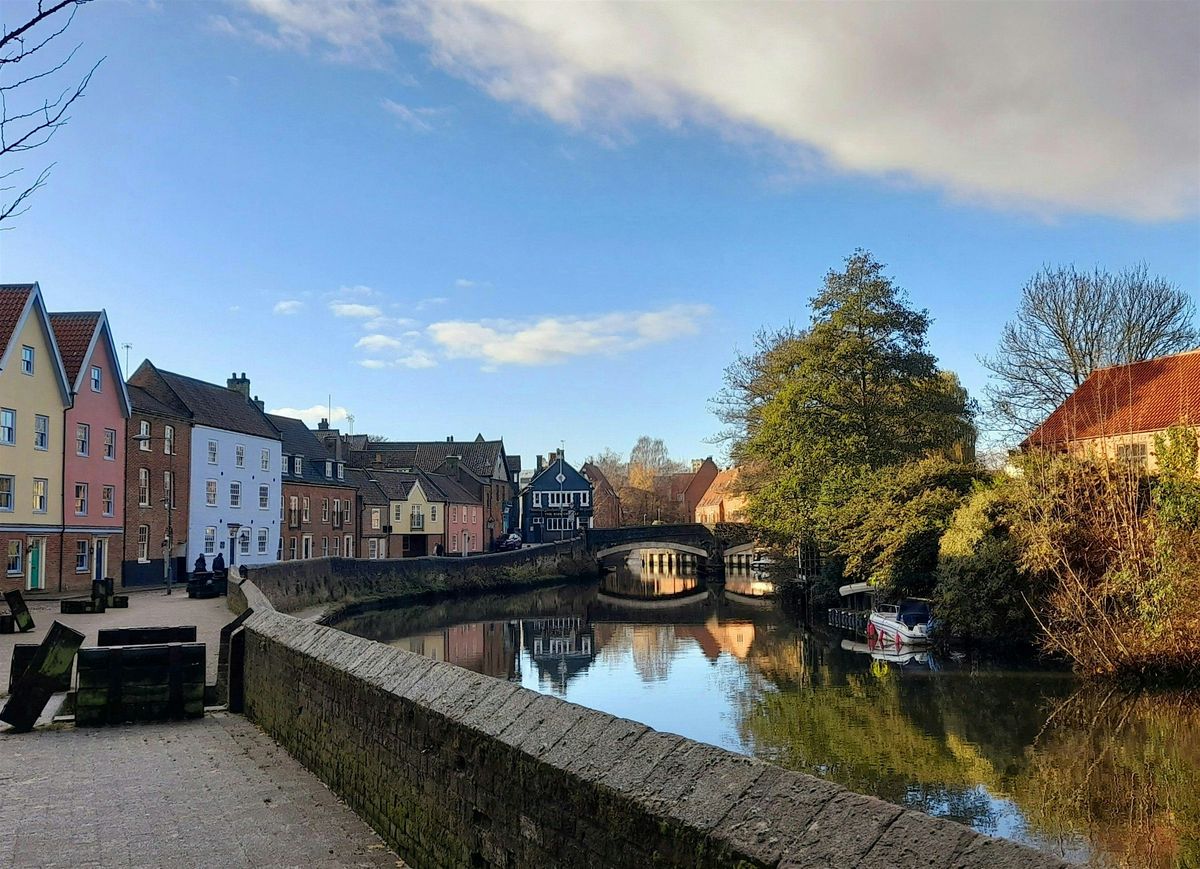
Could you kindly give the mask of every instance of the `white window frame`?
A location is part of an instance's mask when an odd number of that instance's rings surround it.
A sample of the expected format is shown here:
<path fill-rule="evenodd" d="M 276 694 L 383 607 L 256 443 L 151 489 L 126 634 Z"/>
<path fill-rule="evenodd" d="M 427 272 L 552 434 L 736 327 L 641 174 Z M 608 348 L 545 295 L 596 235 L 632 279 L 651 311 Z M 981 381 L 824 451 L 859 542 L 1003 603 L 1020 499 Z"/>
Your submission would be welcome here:
<path fill-rule="evenodd" d="M 265 510 L 269 509 L 269 502 L 270 490 L 268 485 L 259 485 L 259 510 Z"/>
<path fill-rule="evenodd" d="M 372 508 L 371 513 L 371 530 L 380 530 L 381 526 L 380 508 Z"/>
<path fill-rule="evenodd" d="M 241 444 L 235 444 L 235 467 L 240 468 L 245 468 L 245 446 Z"/>
<path fill-rule="evenodd" d="M 238 548 L 239 554 L 245 556 L 251 554 L 251 537 L 249 528 L 242 528 L 238 534 Z"/>
<path fill-rule="evenodd" d="M 350 499 L 346 499 L 343 503 L 343 524 L 346 525 L 350 524 L 352 520 L 352 504 Z"/>
<path fill-rule="evenodd" d="M 22 373 L 31 376 L 35 373 L 35 349 L 31 346 L 23 345 L 22 350 Z"/>
<path fill-rule="evenodd" d="M 138 504 L 141 507 L 147 507 L 151 506 L 151 499 L 150 472 L 148 468 L 139 468 L 138 477 L 138 495 L 139 499 Z"/>
<path fill-rule="evenodd" d="M 241 509 L 241 485 L 240 481 L 230 481 L 229 488 L 229 504 L 230 508 Z"/>
<path fill-rule="evenodd" d="M 289 560 L 296 560 L 297 556 L 297 537 L 291 536 L 289 544 Z"/>
<path fill-rule="evenodd" d="M 107 485 L 102 487 L 102 515 L 106 517 L 113 517 L 115 514 L 115 487 Z"/>
<path fill-rule="evenodd" d="M 218 488 L 219 482 L 215 479 L 207 479 L 205 491 L 206 506 L 213 507 L 218 506 Z"/>
<path fill-rule="evenodd" d="M 322 523 L 328 523 L 330 520 L 330 505 L 328 497 L 322 497 Z"/>
<path fill-rule="evenodd" d="M 137 537 L 137 561 L 140 563 L 149 563 L 149 525 L 143 524 L 138 526 Z"/>
<path fill-rule="evenodd" d="M 103 458 L 108 461 L 115 461 L 116 457 L 116 443 L 117 433 L 115 429 L 110 429 L 106 428 L 104 431 L 104 439 Z"/>
<path fill-rule="evenodd" d="M 260 469 L 264 471 L 270 471 L 270 450 L 267 448 L 262 448 L 260 455 Z"/>
<path fill-rule="evenodd" d="M 306 495 L 301 498 L 301 507 L 302 523 L 308 523 L 311 521 L 310 504 L 310 497 Z"/>
<path fill-rule="evenodd" d="M 437 520 L 437 504 L 429 504 L 430 508 L 429 517 L 431 523 L 435 523 Z"/>
<path fill-rule="evenodd" d="M 85 482 L 76 482 L 74 499 L 75 507 L 74 515 L 79 516 L 86 516 L 88 513 L 88 506 L 89 484 Z"/>
<path fill-rule="evenodd" d="M 257 533 L 258 541 L 258 555 L 266 554 L 268 550 L 269 540 L 269 532 L 267 528 L 259 528 Z"/>
<path fill-rule="evenodd" d="M 91 366 L 89 376 L 90 383 L 92 392 L 100 393 L 102 389 L 102 369 L 98 366 Z"/>
<path fill-rule="evenodd" d="M 218 442 L 210 438 L 207 443 L 207 464 L 218 464 L 219 458 L 219 449 Z"/>
<path fill-rule="evenodd" d="M 6 491 L 3 487 L 0 487 L 0 497 L 7 496 L 7 507 L 2 499 L 0 501 L 0 512 L 15 512 L 16 490 L 16 477 L 12 475 L 0 475 L 0 484 L 7 483 Z"/>
<path fill-rule="evenodd" d="M 45 514 L 48 510 L 48 502 L 49 482 L 47 478 L 34 478 L 32 482 L 32 512 L 36 514 Z M 41 491 L 39 497 L 39 482 Z"/>
<path fill-rule="evenodd" d="M 34 446 L 35 450 L 44 451 L 48 450 L 49 432 L 49 418 L 47 415 L 35 414 L 34 441 Z"/>
<path fill-rule="evenodd" d="M 6 557 L 6 575 L 11 576 L 22 576 L 24 572 L 24 562 L 23 541 L 16 539 L 9 539 Z"/>
<path fill-rule="evenodd" d="M 354 539 L 352 535 L 344 535 L 343 557 L 350 558 L 354 558 Z"/>
<path fill-rule="evenodd" d="M 163 439 L 164 443 L 164 454 L 173 455 L 175 451 L 174 444 L 174 425 L 164 425 L 164 435 Z"/>
<path fill-rule="evenodd" d="M 87 540 L 76 540 L 76 554 L 75 573 L 81 574 L 90 572 L 91 548 Z"/>
<path fill-rule="evenodd" d="M 151 446 L 150 439 L 152 432 L 152 426 L 150 422 L 146 420 L 140 420 L 139 425 L 138 443 L 140 451 L 151 451 Z"/>
<path fill-rule="evenodd" d="M 15 445 L 16 435 L 16 410 L 9 408 L 0 408 L 0 445 Z"/>
<path fill-rule="evenodd" d="M 76 430 L 76 455 L 86 457 L 90 455 L 90 425 L 86 423 L 77 423 Z"/>
<path fill-rule="evenodd" d="M 378 541 L 375 537 L 368 540 L 368 559 L 378 559 Z"/>
<path fill-rule="evenodd" d="M 298 477 L 302 476 L 303 472 L 303 458 L 300 456 L 294 456 L 294 475 Z"/>
<path fill-rule="evenodd" d="M 173 509 L 176 504 L 174 484 L 174 472 L 170 470 L 165 470 L 163 474 L 164 494 L 164 501 L 166 509 Z"/>
<path fill-rule="evenodd" d="M 207 526 L 204 528 L 203 551 L 205 555 L 216 555 L 216 532 L 217 530 L 215 526 Z"/>

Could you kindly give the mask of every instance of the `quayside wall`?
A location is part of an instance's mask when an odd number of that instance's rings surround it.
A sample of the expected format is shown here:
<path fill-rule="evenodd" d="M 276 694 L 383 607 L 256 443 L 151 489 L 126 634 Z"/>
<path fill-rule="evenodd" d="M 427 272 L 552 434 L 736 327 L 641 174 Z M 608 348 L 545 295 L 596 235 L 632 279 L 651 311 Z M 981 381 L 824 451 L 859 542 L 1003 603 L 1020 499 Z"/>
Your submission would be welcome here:
<path fill-rule="evenodd" d="M 287 590 L 280 602 L 292 609 L 317 603 L 322 586 L 309 561 L 253 570 L 249 579 L 230 589 L 230 609 L 251 611 L 234 643 L 245 713 L 339 795 L 413 867 L 673 866 L 812 867 L 1057 867 L 1066 865 L 1049 855 L 850 791 L 828 782 L 670 734 L 292 616 L 275 607 L 271 595 Z M 329 571 L 328 597 L 345 598 L 348 570 Z M 382 575 L 369 580 L 373 589 L 393 582 Z"/>

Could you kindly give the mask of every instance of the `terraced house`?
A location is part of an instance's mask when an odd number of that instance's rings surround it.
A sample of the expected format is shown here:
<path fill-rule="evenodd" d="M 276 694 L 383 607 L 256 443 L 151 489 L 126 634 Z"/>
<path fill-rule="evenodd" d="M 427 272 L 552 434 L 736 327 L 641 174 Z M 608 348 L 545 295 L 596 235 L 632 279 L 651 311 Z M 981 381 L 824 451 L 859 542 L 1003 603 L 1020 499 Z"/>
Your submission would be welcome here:
<path fill-rule="evenodd" d="M 306 559 L 316 557 L 354 557 L 356 549 L 357 523 L 356 488 L 346 477 L 344 464 L 332 456 L 302 420 L 276 415 L 267 415 L 270 421 L 282 435 L 283 469 L 282 474 L 283 518 L 281 560 Z"/>
<path fill-rule="evenodd" d="M 75 585 L 75 574 L 62 569 L 64 473 L 64 426 L 72 395 L 41 293 L 36 284 L 0 285 L 0 553 L 4 558 L 4 569 L 0 576 L 0 588 L 53 589 Z"/>

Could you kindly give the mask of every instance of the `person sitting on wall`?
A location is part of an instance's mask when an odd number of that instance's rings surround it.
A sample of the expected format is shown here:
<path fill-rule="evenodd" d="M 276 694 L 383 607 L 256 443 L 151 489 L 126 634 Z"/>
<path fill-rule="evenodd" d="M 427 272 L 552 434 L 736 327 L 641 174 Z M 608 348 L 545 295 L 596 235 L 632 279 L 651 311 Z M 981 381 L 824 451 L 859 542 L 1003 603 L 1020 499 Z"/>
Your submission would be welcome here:
<path fill-rule="evenodd" d="M 222 551 L 217 553 L 214 558 L 212 566 L 212 572 L 215 574 L 224 574 L 226 569 Z"/>
<path fill-rule="evenodd" d="M 202 574 L 207 572 L 207 566 L 205 557 L 202 552 L 197 558 L 193 570 L 193 574 Z"/>

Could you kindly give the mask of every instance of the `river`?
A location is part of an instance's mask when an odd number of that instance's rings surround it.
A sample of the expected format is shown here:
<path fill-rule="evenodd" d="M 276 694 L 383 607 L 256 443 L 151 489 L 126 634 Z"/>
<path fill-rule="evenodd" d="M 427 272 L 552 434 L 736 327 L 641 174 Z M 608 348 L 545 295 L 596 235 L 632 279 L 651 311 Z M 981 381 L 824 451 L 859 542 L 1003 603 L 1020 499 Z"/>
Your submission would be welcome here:
<path fill-rule="evenodd" d="M 1082 684 L 1069 671 L 1043 666 L 1015 666 L 963 656 L 874 654 L 850 635 L 822 626 L 806 627 L 775 598 L 771 584 L 731 571 L 724 585 L 705 585 L 691 568 L 643 551 L 600 579 L 515 594 L 491 595 L 356 612 L 335 623 L 341 629 L 520 684 L 528 688 L 838 782 L 851 788 L 1093 865 L 1143 867 L 1200 866 L 1200 695 L 1185 693 L 1134 694 Z"/>

